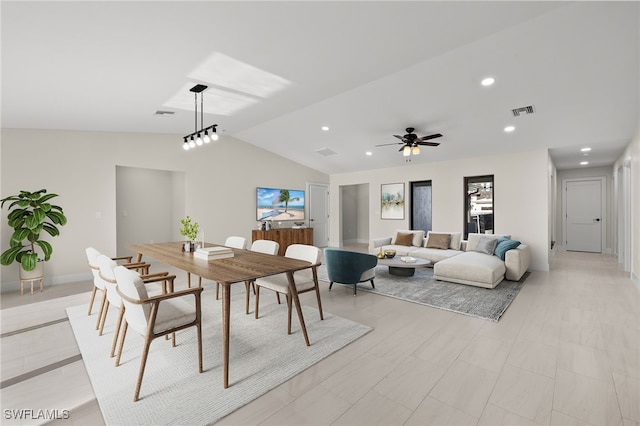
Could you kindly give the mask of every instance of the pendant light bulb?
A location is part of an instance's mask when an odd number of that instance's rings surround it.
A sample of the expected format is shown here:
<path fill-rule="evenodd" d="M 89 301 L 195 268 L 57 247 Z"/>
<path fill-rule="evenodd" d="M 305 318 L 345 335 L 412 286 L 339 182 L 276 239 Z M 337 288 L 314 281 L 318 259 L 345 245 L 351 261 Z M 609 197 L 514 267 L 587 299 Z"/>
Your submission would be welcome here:
<path fill-rule="evenodd" d="M 217 132 L 215 125 L 212 129 L 212 133 L 211 138 L 213 141 L 217 141 L 219 137 L 217 133 Z"/>
<path fill-rule="evenodd" d="M 195 148 L 196 146 L 196 142 L 195 144 L 194 138 L 192 135 L 191 138 L 189 142 L 189 147 L 191 148 Z"/>
<path fill-rule="evenodd" d="M 203 144 L 203 141 L 199 133 L 198 133 L 196 141 L 196 143 L 199 147 L 200 146 Z"/>
<path fill-rule="evenodd" d="M 412 147 L 412 153 L 413 155 L 417 155 L 420 154 L 420 149 L 418 145 L 416 145 Z"/>
<path fill-rule="evenodd" d="M 211 140 L 208 134 L 208 131 L 205 130 L 205 134 L 203 138 L 203 142 L 206 144 L 210 143 Z"/>
<path fill-rule="evenodd" d="M 189 150 L 190 146 L 189 148 L 189 145 L 187 141 L 187 138 L 185 137 L 184 139 L 183 148 L 185 151 Z"/>
<path fill-rule="evenodd" d="M 407 145 L 407 146 L 404 147 L 403 152 L 403 156 L 405 156 L 406 157 L 411 155 L 411 147 Z"/>

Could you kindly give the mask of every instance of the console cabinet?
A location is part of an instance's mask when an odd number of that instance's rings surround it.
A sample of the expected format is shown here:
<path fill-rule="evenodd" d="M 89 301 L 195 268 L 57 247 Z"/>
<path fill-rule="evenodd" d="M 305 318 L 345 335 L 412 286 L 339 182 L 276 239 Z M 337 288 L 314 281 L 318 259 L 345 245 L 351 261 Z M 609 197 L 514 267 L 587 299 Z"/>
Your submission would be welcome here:
<path fill-rule="evenodd" d="M 260 230 L 252 230 L 252 242 L 259 239 L 275 241 L 279 243 L 279 255 L 284 255 L 287 247 L 293 244 L 300 244 L 313 245 L 313 228 L 302 228 L 298 229 L 288 228 L 282 229 Z"/>

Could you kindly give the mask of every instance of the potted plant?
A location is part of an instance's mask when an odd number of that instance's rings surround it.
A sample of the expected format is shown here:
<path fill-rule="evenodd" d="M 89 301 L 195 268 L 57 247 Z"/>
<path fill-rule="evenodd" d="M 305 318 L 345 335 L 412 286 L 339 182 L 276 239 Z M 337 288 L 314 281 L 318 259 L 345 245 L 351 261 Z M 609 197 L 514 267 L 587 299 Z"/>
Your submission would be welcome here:
<path fill-rule="evenodd" d="M 21 278 L 29 278 L 37 276 L 43 276 L 43 261 L 48 261 L 52 254 L 52 247 L 50 243 L 41 239 L 42 232 L 44 231 L 53 237 L 58 236 L 59 232 L 58 226 L 63 226 L 67 223 L 67 219 L 63 212 L 62 208 L 49 202 L 53 198 L 59 195 L 51 193 L 47 194 L 46 188 L 35 192 L 22 191 L 18 194 L 3 198 L 0 202 L 0 208 L 4 207 L 5 203 L 10 202 L 8 207 L 9 213 L 7 217 L 8 224 L 13 230 L 10 241 L 10 247 L 0 255 L 0 263 L 5 266 L 17 261 L 21 266 Z M 40 257 L 38 249 L 42 252 Z"/>
<path fill-rule="evenodd" d="M 199 231 L 199 224 L 196 222 L 192 222 L 190 216 L 186 216 L 181 222 L 180 234 L 188 239 L 183 246 L 183 251 L 195 251 L 195 241 L 198 235 Z"/>

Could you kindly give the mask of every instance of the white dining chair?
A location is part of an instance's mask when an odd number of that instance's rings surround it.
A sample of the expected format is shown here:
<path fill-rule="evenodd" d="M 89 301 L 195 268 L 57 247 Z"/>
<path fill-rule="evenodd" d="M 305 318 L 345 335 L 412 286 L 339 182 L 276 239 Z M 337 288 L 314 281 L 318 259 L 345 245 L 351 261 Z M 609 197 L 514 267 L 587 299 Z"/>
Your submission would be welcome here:
<path fill-rule="evenodd" d="M 285 273 L 276 275 L 260 278 L 255 281 L 256 289 L 255 318 L 259 319 L 259 308 L 260 288 L 266 288 L 285 295 L 287 301 L 288 313 L 288 323 L 287 332 L 291 335 L 292 305 L 292 297 L 287 276 Z M 323 315 L 317 275 L 317 270 L 316 265 L 302 270 L 295 271 L 293 275 L 295 283 L 295 287 L 298 294 L 315 290 L 317 299 L 320 319 L 323 320 Z M 286 257 L 307 261 L 315 265 L 319 264 L 321 256 L 321 252 L 319 248 L 310 245 L 294 244 L 287 247 L 285 254 Z"/>
<path fill-rule="evenodd" d="M 246 238 L 238 236 L 229 236 L 225 241 L 224 246 L 231 248 L 242 249 L 242 250 L 246 249 Z M 219 300 L 219 292 L 220 284 L 216 282 L 216 300 Z M 201 285 L 201 281 L 200 279 L 199 285 Z"/>
<path fill-rule="evenodd" d="M 202 287 L 191 288 L 149 297 L 144 283 L 138 274 L 119 265 L 113 270 L 117 283 L 117 290 L 122 299 L 124 307 L 124 323 L 116 360 L 116 366 L 119 365 L 128 328 L 132 329 L 138 334 L 144 337 L 144 342 L 137 382 L 134 394 L 134 402 L 138 401 L 145 368 L 149 353 L 150 346 L 153 340 L 159 337 L 172 335 L 172 346 L 175 346 L 175 332 L 195 326 L 197 330 L 198 358 L 198 367 L 199 373 L 203 373 L 202 352 L 201 299 Z M 174 274 L 166 278 L 176 279 Z"/>
<path fill-rule="evenodd" d="M 267 240 L 255 240 L 252 244 L 249 250 L 256 252 L 272 255 L 277 255 L 279 248 L 279 243 L 275 241 Z M 246 290 L 246 294 L 245 313 L 249 315 L 249 311 L 250 287 L 253 291 L 254 295 L 256 294 L 255 284 L 254 281 L 246 281 L 245 284 Z M 282 303 L 280 301 L 279 293 L 276 292 L 277 299 L 278 303 Z"/>
<path fill-rule="evenodd" d="M 99 270 L 99 278 L 102 282 L 106 292 L 107 299 L 99 323 L 99 336 L 103 334 L 104 327 L 110 306 L 114 306 L 120 313 L 116 321 L 114 334 L 110 353 L 110 357 L 114 357 L 117 342 L 125 309 L 120 296 L 117 291 L 117 284 L 114 272 L 115 268 L 118 266 L 117 262 L 105 255 L 100 254 L 96 260 Z M 167 284 L 169 284 L 169 291 L 173 291 L 173 280 L 167 279 L 168 272 L 162 272 L 149 275 L 141 275 L 136 271 L 145 284 L 158 282 L 162 283 L 161 291 L 156 290 L 154 294 L 163 294 L 167 293 Z"/>
<path fill-rule="evenodd" d="M 101 319 L 107 299 L 106 290 L 103 280 L 99 276 L 99 267 L 97 264 L 97 258 L 102 254 L 96 249 L 92 247 L 87 247 L 85 250 L 88 265 L 93 275 L 93 287 L 88 309 L 88 314 L 90 317 L 97 291 L 99 290 L 102 294 L 98 316 L 96 324 L 96 330 L 99 329 Z M 133 256 L 120 256 L 110 258 L 116 262 L 120 261 L 124 261 L 123 266 L 136 270 L 142 273 L 148 273 L 150 264 L 143 262 L 132 262 Z"/>

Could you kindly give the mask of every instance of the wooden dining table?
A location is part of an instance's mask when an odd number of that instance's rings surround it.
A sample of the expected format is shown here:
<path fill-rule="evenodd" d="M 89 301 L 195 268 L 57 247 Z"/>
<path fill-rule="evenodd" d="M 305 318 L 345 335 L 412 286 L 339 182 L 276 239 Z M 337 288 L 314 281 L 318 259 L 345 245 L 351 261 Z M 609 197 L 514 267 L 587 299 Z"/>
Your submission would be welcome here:
<path fill-rule="evenodd" d="M 293 273 L 298 270 L 319 266 L 306 261 L 240 249 L 232 249 L 234 256 L 222 259 L 208 260 L 196 258 L 193 253 L 182 251 L 183 242 L 167 242 L 163 243 L 137 244 L 127 247 L 138 255 L 138 262 L 144 256 L 185 271 L 189 274 L 193 274 L 218 283 L 222 286 L 222 307 L 223 385 L 225 389 L 229 387 L 229 362 L 231 285 L 235 283 L 250 281 L 267 276 L 285 273 L 288 279 L 290 291 L 298 316 L 306 345 L 310 345 L 299 299 L 295 284 Z M 219 246 L 216 244 L 204 243 L 205 247 Z"/>

